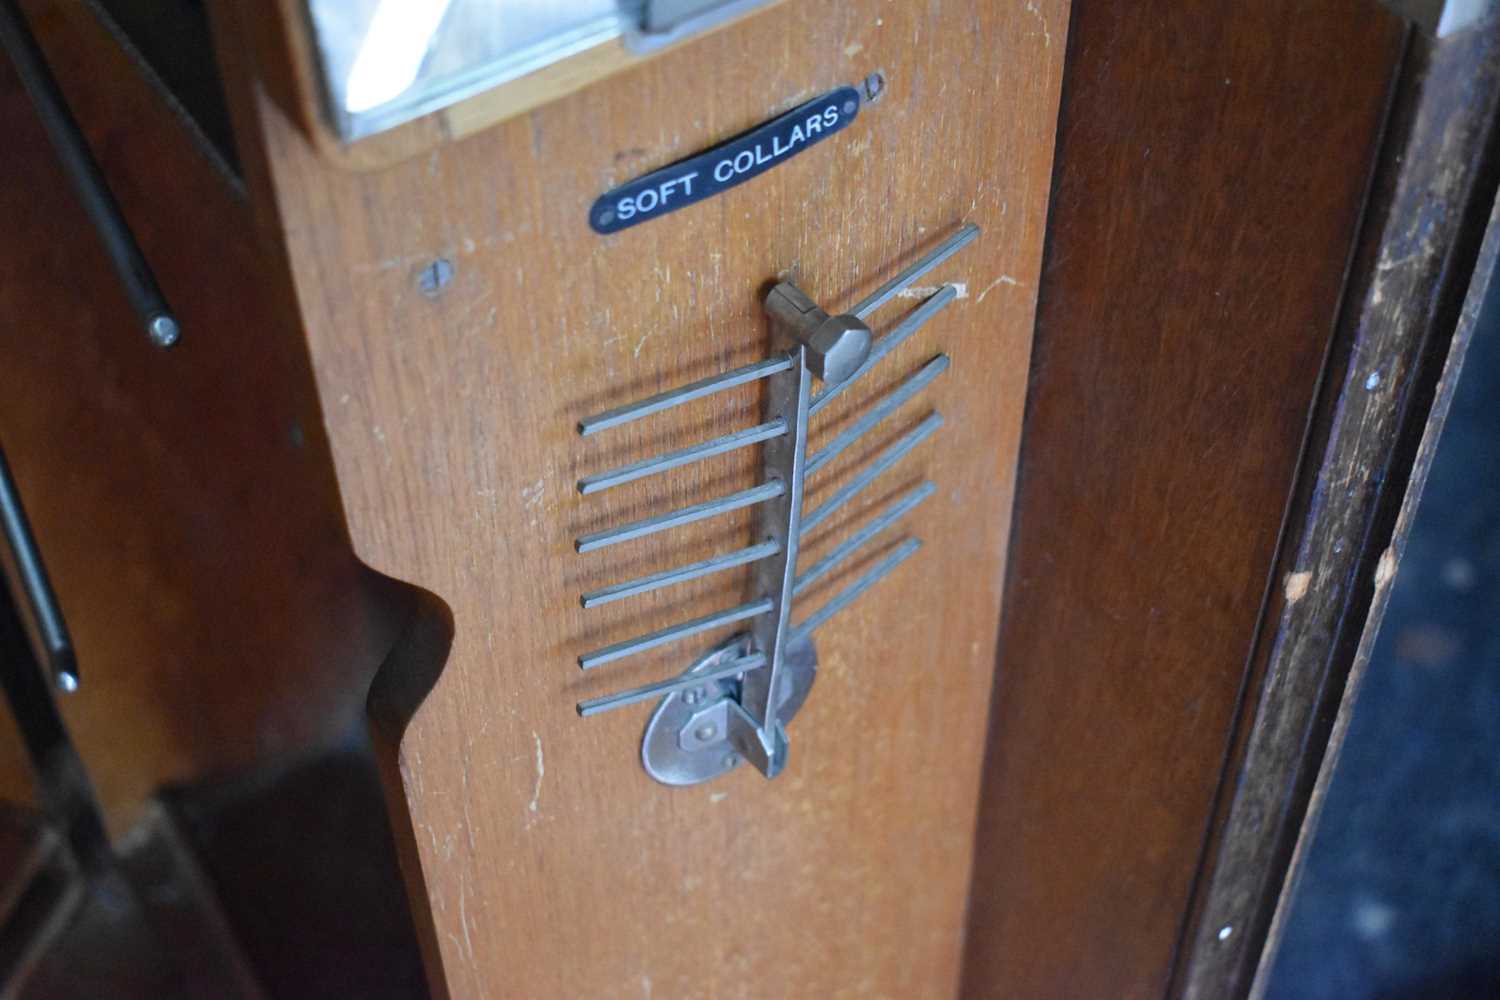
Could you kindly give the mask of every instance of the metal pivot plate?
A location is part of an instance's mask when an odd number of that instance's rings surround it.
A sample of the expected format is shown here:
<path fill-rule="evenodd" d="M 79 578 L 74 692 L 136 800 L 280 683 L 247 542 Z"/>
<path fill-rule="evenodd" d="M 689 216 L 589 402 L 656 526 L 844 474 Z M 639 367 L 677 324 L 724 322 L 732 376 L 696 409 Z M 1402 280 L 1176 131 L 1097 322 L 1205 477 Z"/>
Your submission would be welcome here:
<path fill-rule="evenodd" d="M 670 694 L 661 700 L 646 726 L 642 744 L 642 759 L 645 770 L 656 780 L 667 785 L 686 786 L 711 780 L 736 768 L 744 761 L 728 740 L 728 713 L 738 701 L 738 679 L 708 680 L 703 685 Z M 785 649 L 784 669 L 779 678 L 778 718 L 783 725 L 790 722 L 805 701 L 815 680 L 817 665 L 816 649 L 810 637 L 789 642 Z M 683 675 L 706 674 L 750 652 L 750 636 L 740 634 L 705 654 Z"/>

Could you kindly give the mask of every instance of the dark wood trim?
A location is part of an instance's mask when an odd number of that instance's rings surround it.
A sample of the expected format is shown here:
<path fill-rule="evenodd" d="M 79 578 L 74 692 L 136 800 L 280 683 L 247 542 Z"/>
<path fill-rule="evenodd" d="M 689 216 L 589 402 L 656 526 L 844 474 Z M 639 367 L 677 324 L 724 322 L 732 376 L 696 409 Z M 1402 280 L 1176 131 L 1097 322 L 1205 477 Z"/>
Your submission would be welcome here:
<path fill-rule="evenodd" d="M 1373 634 L 1404 535 L 1398 512 L 1410 489 L 1421 487 L 1420 447 L 1478 254 L 1495 187 L 1496 114 L 1500 107 L 1500 22 L 1491 21 L 1445 41 L 1413 36 L 1346 301 L 1314 420 L 1307 472 L 1299 480 L 1249 675 L 1250 698 L 1245 699 L 1204 857 L 1212 859 L 1200 877 L 1171 993 L 1206 998 L 1244 995 L 1251 987 L 1349 676 L 1364 635 Z"/>
<path fill-rule="evenodd" d="M 1129 4 L 1076 0 L 1073 6 L 998 667 L 976 843 L 964 983 L 965 996 L 1153 996 L 1168 986 L 1277 542 L 1339 306 L 1403 45 L 1405 24 L 1371 1 Z"/>
<path fill-rule="evenodd" d="M 1399 567 L 1425 486 L 1482 309 L 1496 307 L 1492 299 L 1496 266 L 1500 259 L 1500 200 L 1491 213 L 1480 257 L 1447 358 L 1393 533 L 1391 566 Z M 1390 586 L 1378 587 L 1344 691 L 1323 762 L 1296 842 L 1296 848 L 1277 905 L 1251 992 L 1253 996 L 1263 996 L 1289 906 L 1293 902 L 1305 853 L 1315 836 L 1330 781 L 1337 768 L 1342 748 L 1391 592 Z"/>

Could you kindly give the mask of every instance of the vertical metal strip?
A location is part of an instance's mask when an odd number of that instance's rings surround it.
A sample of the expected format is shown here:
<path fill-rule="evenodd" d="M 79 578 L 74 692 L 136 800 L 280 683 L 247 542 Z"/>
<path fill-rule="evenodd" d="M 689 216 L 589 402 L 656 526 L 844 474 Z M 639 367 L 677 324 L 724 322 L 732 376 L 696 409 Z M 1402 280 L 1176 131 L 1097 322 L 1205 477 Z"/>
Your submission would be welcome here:
<path fill-rule="evenodd" d="M 747 675 L 743 682 L 741 704 L 758 729 L 759 746 L 741 750 L 770 777 L 785 765 L 785 736 L 780 730 L 775 693 L 782 673 L 789 631 L 801 523 L 806 456 L 808 411 L 811 397 L 811 376 L 807 361 L 807 348 L 799 344 L 792 349 L 793 367 L 788 371 L 771 377 L 769 384 L 768 420 L 785 420 L 787 433 L 764 444 L 765 479 L 782 481 L 786 487 L 779 498 L 762 506 L 759 519 L 761 541 L 778 541 L 779 554 L 758 564 L 754 579 L 755 592 L 771 600 L 772 610 L 756 620 L 753 631 L 754 649 L 767 655 L 768 668 Z"/>

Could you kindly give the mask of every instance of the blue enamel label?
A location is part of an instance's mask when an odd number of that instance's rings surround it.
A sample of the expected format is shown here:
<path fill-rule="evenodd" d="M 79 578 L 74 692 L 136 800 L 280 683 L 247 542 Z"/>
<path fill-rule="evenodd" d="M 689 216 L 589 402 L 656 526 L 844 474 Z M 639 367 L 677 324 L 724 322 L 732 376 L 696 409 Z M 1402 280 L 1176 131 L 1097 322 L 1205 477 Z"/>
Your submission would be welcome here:
<path fill-rule="evenodd" d="M 860 99 L 857 89 L 845 87 L 830 92 L 717 147 L 638 178 L 599 197 L 590 210 L 590 224 L 596 232 L 608 235 L 701 201 L 750 180 L 848 126 L 859 113 Z"/>

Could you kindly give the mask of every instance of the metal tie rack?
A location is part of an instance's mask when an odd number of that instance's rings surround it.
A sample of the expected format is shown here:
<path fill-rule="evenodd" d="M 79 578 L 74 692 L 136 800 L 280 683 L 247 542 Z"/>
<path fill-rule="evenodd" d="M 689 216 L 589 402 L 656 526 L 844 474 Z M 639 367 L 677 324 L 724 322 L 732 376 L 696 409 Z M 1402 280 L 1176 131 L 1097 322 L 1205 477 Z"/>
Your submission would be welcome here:
<path fill-rule="evenodd" d="M 943 285 L 876 340 L 866 322 L 873 313 L 978 237 L 979 227 L 967 223 L 843 315 L 831 316 L 789 282 L 776 285 L 765 298 L 779 350 L 771 358 L 583 419 L 578 426 L 579 435 L 593 435 L 734 387 L 768 379 L 765 420 L 756 426 L 581 479 L 577 490 L 588 495 L 756 444 L 762 445 L 763 481 L 755 487 L 577 538 L 575 546 L 581 555 L 744 508 L 758 509 L 754 544 L 706 559 L 582 593 L 582 607 L 592 608 L 739 567 L 751 567 L 753 600 L 588 652 L 577 659 L 585 671 L 724 626 L 746 621 L 748 630 L 716 646 L 680 676 L 578 703 L 578 713 L 586 717 L 643 701 L 660 700 L 643 739 L 642 761 L 650 775 L 668 784 L 691 784 L 711 779 L 747 760 L 767 777 L 775 777 L 785 766 L 788 750 L 785 726 L 806 698 L 817 669 L 812 634 L 917 551 L 921 540 L 909 537 L 815 611 L 794 624 L 791 613 L 797 596 L 885 532 L 937 490 L 928 480 L 897 498 L 812 565 L 799 569 L 797 549 L 806 535 L 935 433 L 944 420 L 935 410 L 875 457 L 813 511 L 803 512 L 805 483 L 929 385 L 951 365 L 947 355 L 938 354 L 866 410 L 818 451 L 808 454 L 808 421 L 957 298 L 955 285 Z"/>

